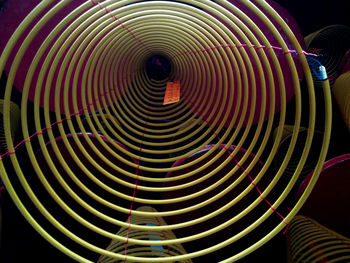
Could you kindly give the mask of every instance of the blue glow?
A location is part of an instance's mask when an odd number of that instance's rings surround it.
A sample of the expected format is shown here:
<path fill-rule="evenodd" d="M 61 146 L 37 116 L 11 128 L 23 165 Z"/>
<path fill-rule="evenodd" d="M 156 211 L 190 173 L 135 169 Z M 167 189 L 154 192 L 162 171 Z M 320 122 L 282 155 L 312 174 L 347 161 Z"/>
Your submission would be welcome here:
<path fill-rule="evenodd" d="M 151 248 L 155 248 L 158 249 L 156 248 L 160 249 L 163 249 L 163 246 L 161 245 L 151 245 Z M 150 236 L 149 240 L 154 241 L 161 241 L 161 239 L 155 238 L 151 238 Z M 160 253 L 164 253 L 163 251 L 153 250 L 151 251 L 153 252 Z M 154 226 L 158 226 L 155 224 L 147 223 L 146 225 Z"/>
<path fill-rule="evenodd" d="M 311 70 L 316 77 L 320 80 L 322 81 L 327 79 L 327 73 L 325 68 L 321 63 L 321 62 L 316 59 L 315 58 L 310 56 L 306 56 L 307 60 Z"/>

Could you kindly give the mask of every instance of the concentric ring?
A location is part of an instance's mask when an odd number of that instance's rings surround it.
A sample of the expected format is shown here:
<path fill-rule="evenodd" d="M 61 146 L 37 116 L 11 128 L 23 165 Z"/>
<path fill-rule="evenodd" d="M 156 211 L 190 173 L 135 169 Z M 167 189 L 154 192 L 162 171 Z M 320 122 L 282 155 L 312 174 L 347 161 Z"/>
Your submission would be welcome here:
<path fill-rule="evenodd" d="M 79 262 L 92 262 L 102 255 L 121 261 L 146 262 L 170 262 L 191 260 L 223 251 L 222 263 L 236 261 L 252 252 L 288 226 L 290 221 L 302 206 L 316 182 L 326 155 L 330 136 L 331 116 L 331 102 L 328 80 L 322 80 L 325 102 L 325 118 L 323 143 L 317 159 L 314 175 L 299 201 L 288 212 L 283 205 L 295 185 L 308 157 L 313 138 L 316 112 L 313 80 L 303 47 L 286 22 L 273 8 L 279 8 L 269 1 L 146 1 L 128 0 L 127 1 L 42 1 L 25 18 L 9 40 L 1 56 L 0 69 L 8 73 L 4 101 L 4 128 L 8 151 L 1 156 L 0 169 L 3 182 L 20 211 L 35 229 L 54 246 Z M 301 157 L 288 182 L 280 180 L 292 156 L 298 137 L 303 108 L 301 94 L 303 88 L 307 89 L 309 102 L 307 136 Z M 286 104 L 294 96 L 295 102 L 295 119 L 288 149 L 282 157 L 282 163 L 276 174 L 271 174 L 270 166 L 275 157 L 282 137 L 287 111 Z M 21 92 L 21 114 L 23 141 L 15 146 L 11 136 L 10 103 L 14 84 Z M 147 76 L 146 61 L 155 56 L 164 56 L 172 67 L 168 78 L 156 80 Z M 144 247 L 155 246 L 169 247 L 180 246 L 183 254 L 135 253 L 127 250 L 129 245 Z M 179 79 L 181 87 L 181 100 L 177 103 L 163 106 L 166 83 Z M 125 245 L 125 253 L 115 253 L 102 246 L 98 240 L 114 240 Z M 163 231 L 179 233 L 179 237 L 153 239 L 145 233 Z M 132 216 L 143 218 L 161 218 L 162 224 L 133 223 Z M 223 236 L 211 243 L 215 234 L 226 232 L 229 236 Z M 193 249 L 194 242 L 211 244 Z M 277 127 L 274 142 L 270 140 L 273 127 Z M 232 244 L 238 244 L 231 254 L 226 254 Z M 25 165 L 19 163 L 19 157 L 31 161 Z M 300 80 L 305 77 L 306 87 L 301 87 Z M 152 205 L 152 210 L 136 208 Z M 13 169 L 17 179 L 8 176 Z M 200 229 L 201 224 L 211 225 L 206 229 Z"/>

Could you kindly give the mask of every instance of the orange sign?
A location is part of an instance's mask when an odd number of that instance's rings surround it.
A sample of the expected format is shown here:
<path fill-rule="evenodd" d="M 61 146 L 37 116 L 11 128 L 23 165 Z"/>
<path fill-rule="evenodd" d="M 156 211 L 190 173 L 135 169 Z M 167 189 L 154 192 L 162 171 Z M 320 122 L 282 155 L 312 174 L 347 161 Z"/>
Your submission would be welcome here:
<path fill-rule="evenodd" d="M 165 105 L 178 102 L 180 99 L 180 82 L 178 79 L 177 81 L 171 82 L 167 82 L 167 85 L 165 93 L 163 105 Z"/>

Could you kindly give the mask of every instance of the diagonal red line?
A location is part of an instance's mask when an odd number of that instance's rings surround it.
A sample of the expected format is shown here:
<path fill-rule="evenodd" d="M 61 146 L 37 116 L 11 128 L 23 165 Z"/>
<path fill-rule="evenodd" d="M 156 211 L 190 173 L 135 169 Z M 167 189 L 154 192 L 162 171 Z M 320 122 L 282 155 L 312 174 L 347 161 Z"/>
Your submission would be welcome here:
<path fill-rule="evenodd" d="M 87 107 L 79 109 L 77 112 L 71 114 L 70 117 L 64 118 L 59 121 L 57 121 L 53 123 L 48 127 L 42 128 L 40 132 L 35 132 L 34 134 L 30 135 L 28 139 L 24 139 L 14 147 L 14 151 L 13 152 L 9 152 L 9 151 L 2 154 L 0 152 L 0 162 L 5 157 L 12 154 L 15 154 L 17 148 L 26 142 L 31 142 L 31 139 L 36 136 L 39 135 L 43 134 L 44 131 L 50 129 L 51 129 L 58 124 L 62 123 L 67 120 L 71 120 L 71 117 L 79 115 L 84 111 L 89 109 Z M 110 89 L 112 90 L 106 92 L 102 94 L 100 94 L 100 98 L 96 99 L 95 102 L 96 102 L 102 97 L 109 93 L 110 93 L 110 91 L 114 92 L 114 89 Z M 91 103 L 87 105 L 90 106 L 91 106 L 95 103 Z M 136 72 L 133 72 L 129 74 L 132 74 Z"/>
<path fill-rule="evenodd" d="M 125 25 L 117 16 L 113 15 L 111 11 L 106 7 L 104 8 L 102 7 L 100 2 L 97 2 L 97 3 L 93 0 L 91 0 L 92 4 L 94 5 L 98 5 L 100 9 L 106 10 L 104 11 L 112 17 L 116 22 L 118 22 L 117 26 L 121 25 L 121 27 L 128 31 L 129 34 L 140 44 L 150 51 L 151 51 L 151 48 L 149 47 L 138 37 L 126 26 Z"/>
<path fill-rule="evenodd" d="M 173 58 L 190 53 L 195 54 L 199 53 L 200 52 L 209 52 L 210 50 L 214 50 L 220 48 L 239 48 L 246 47 L 258 49 L 263 49 L 261 48 L 267 49 L 271 48 L 272 49 L 282 51 L 282 49 L 281 47 L 273 46 L 267 47 L 263 45 L 258 46 L 254 45 L 249 46 L 246 44 L 235 45 L 235 44 L 223 44 L 216 46 L 207 48 L 200 50 L 191 51 L 187 51 L 177 54 L 174 55 Z M 294 53 L 298 55 L 304 54 L 307 55 L 317 57 L 320 55 L 316 54 L 304 51 L 304 49 L 301 53 L 297 53 L 297 51 L 295 50 L 289 50 L 284 52 L 283 53 L 283 54 Z"/>
<path fill-rule="evenodd" d="M 262 195 L 262 191 L 259 188 L 255 183 L 253 179 L 249 173 L 248 173 L 244 167 L 239 164 L 239 161 L 235 160 L 237 159 L 233 157 L 232 154 L 223 142 L 217 133 L 211 126 L 207 120 L 203 119 L 208 125 L 220 142 L 220 143 L 224 145 L 224 147 L 225 151 L 229 154 L 230 158 L 235 161 L 236 165 L 241 169 L 242 169 L 244 174 L 246 174 L 249 179 L 250 179 L 251 183 L 255 188 L 259 194 L 260 198 L 266 202 L 270 207 L 278 216 L 282 218 L 283 222 L 286 226 L 286 228 L 283 233 L 285 235 L 288 230 L 290 223 L 286 221 L 284 216 L 276 210 L 270 202 Z"/>

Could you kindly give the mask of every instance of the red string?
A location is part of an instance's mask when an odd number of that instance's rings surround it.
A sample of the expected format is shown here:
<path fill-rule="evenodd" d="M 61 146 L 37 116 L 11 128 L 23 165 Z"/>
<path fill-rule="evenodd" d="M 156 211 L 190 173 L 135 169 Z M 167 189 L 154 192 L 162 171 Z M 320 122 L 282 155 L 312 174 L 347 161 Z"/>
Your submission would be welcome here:
<path fill-rule="evenodd" d="M 200 52 L 206 52 L 219 48 L 239 48 L 246 47 L 253 48 L 257 49 L 257 50 L 262 48 L 269 49 L 273 49 L 281 51 L 284 50 L 280 47 L 274 46 L 265 47 L 267 46 L 262 45 L 258 46 L 254 45 L 249 46 L 246 44 L 235 45 L 235 44 L 223 44 L 216 46 L 207 48 L 205 49 L 193 51 L 187 51 L 174 55 L 173 58 L 190 53 L 195 54 L 196 54 Z M 285 54 L 294 53 L 298 55 L 299 55 L 303 54 L 311 56 L 317 57 L 320 55 L 312 53 L 311 53 L 304 51 L 303 51 L 300 53 L 299 53 L 295 50 L 288 50 L 282 53 Z"/>
<path fill-rule="evenodd" d="M 14 147 L 14 151 L 10 152 L 6 152 L 0 155 L 0 160 L 1 162 L 4 156 L 10 155 L 15 153 L 18 147 L 26 142 L 31 142 L 31 139 L 36 136 L 39 135 L 43 134 L 43 131 L 47 130 L 51 130 L 53 127 L 54 126 L 58 124 L 62 124 L 64 121 L 73 119 L 71 117 L 75 116 L 80 115 L 82 111 L 88 110 L 88 106 L 90 106 L 94 105 L 94 102 L 87 104 L 87 107 L 82 108 L 80 109 L 76 112 L 71 114 L 70 117 L 64 118 L 59 121 L 57 121 L 53 123 L 48 127 L 42 128 L 42 130 L 31 135 L 28 139 L 24 139 Z M 102 94 L 100 94 L 100 97 L 104 97 L 107 94 L 111 92 L 115 92 L 115 89 L 111 89 L 106 92 Z M 127 77 L 137 72 L 136 70 L 132 72 L 131 72 Z M 99 100 L 97 99 L 94 101 L 96 102 Z M 92 0 L 93 4 L 95 2 Z"/>
<path fill-rule="evenodd" d="M 223 142 L 217 133 L 211 126 L 208 122 L 207 120 L 203 119 L 209 126 L 212 131 L 213 131 L 215 135 L 218 139 L 221 144 L 224 145 L 224 148 L 231 158 L 231 159 L 235 161 L 236 165 L 241 169 L 242 169 L 244 174 L 246 174 L 249 179 L 250 179 L 251 183 L 255 188 L 259 194 L 260 198 L 266 202 L 270 207 L 278 216 L 282 218 L 283 222 L 286 226 L 286 228 L 283 233 L 285 235 L 289 228 L 290 224 L 290 223 L 286 221 L 284 216 L 276 210 L 273 206 L 266 198 L 262 196 L 262 192 L 259 188 L 254 182 L 253 178 L 251 176 L 246 170 L 246 169 L 238 163 L 240 162 L 235 159 L 232 154 Z"/>
<path fill-rule="evenodd" d="M 107 9 L 107 7 L 103 8 L 100 2 L 97 2 L 97 3 L 93 0 L 91 0 L 92 4 L 95 5 L 97 4 L 100 8 L 101 9 L 106 10 L 104 11 L 112 17 L 110 18 L 114 18 L 115 21 L 118 22 L 117 26 L 121 25 L 122 28 L 126 29 L 131 36 L 140 44 L 150 51 L 153 50 L 149 47 L 139 38 L 127 27 L 125 25 L 118 17 L 112 14 L 110 10 Z"/>
<path fill-rule="evenodd" d="M 2 196 L 2 191 L 6 189 L 4 188 L 6 187 L 2 186 L 0 188 L 0 199 Z"/>
<path fill-rule="evenodd" d="M 64 121 L 73 119 L 71 117 L 74 116 L 80 115 L 82 111 L 88 110 L 88 107 L 84 107 L 86 108 L 82 108 L 76 112 L 71 114 L 70 117 L 69 117 L 65 118 L 62 119 L 53 123 L 48 127 L 42 128 L 40 132 L 37 132 L 31 135 L 28 139 L 24 139 L 14 147 L 14 151 L 10 152 L 9 151 L 4 153 L 0 155 L 0 161 L 2 161 L 3 157 L 8 156 L 6 155 L 11 155 L 16 153 L 16 149 L 20 146 L 26 142 L 28 142 L 30 143 L 32 138 L 38 135 L 42 135 L 45 130 L 52 130 L 52 128 L 58 124 L 62 124 Z M 110 92 L 110 91 L 109 91 L 101 95 L 99 96 L 102 97 L 106 94 Z M 90 106 L 94 105 L 94 102 L 90 103 L 87 105 Z M 113 91 L 115 90 L 113 89 L 110 90 Z M 98 99 L 95 100 L 95 101 L 96 102 Z"/>
<path fill-rule="evenodd" d="M 134 188 L 132 201 L 130 207 L 128 218 L 128 226 L 126 238 L 125 249 L 125 256 L 124 263 L 126 262 L 127 258 L 127 250 L 129 238 L 129 232 L 131 225 L 131 218 L 132 210 L 136 194 L 136 191 L 138 187 L 139 169 L 140 165 L 140 161 L 138 158 L 137 162 L 137 166 L 136 173 L 137 176 L 135 180 L 135 188 Z M 145 122 L 145 125 L 140 144 L 139 153 L 139 157 L 141 157 L 142 149 L 143 142 L 146 129 L 146 126 L 148 122 Z"/>
<path fill-rule="evenodd" d="M 225 145 L 224 148 L 229 154 L 231 158 L 235 161 L 238 167 L 243 170 L 243 171 L 248 177 L 251 181 L 252 185 L 255 186 L 255 187 L 259 194 L 261 199 L 263 199 L 271 208 L 274 212 L 282 218 L 284 223 L 286 224 L 286 228 L 284 232 L 282 233 L 284 234 L 286 233 L 289 227 L 290 223 L 285 221 L 285 217 L 277 211 L 267 199 L 262 196 L 262 192 L 254 182 L 254 181 L 250 175 L 239 163 L 234 157 L 233 159 L 232 153 L 228 150 L 226 146 L 216 132 L 211 126 L 208 122 L 207 120 L 203 119 L 209 126 L 213 131 L 215 135 L 219 140 L 221 144 Z M 43 134 L 43 131 L 53 127 L 54 125 L 61 124 L 65 120 L 70 120 L 71 118 L 69 117 L 55 122 L 48 128 L 44 128 L 39 132 L 37 132 L 33 134 L 27 139 L 22 140 L 21 142 L 14 147 L 14 151 L 5 153 L 0 156 L 0 162 L 6 156 L 15 154 L 17 148 L 25 142 L 30 142 L 30 141 L 34 136 Z M 126 261 L 127 252 L 128 236 L 130 225 L 130 220 L 133 203 L 134 201 L 137 188 L 137 182 L 139 174 L 138 175 L 139 165 L 139 161 L 138 159 L 138 164 L 136 172 L 137 176 L 135 184 L 135 190 L 134 188 L 133 198 L 130 209 L 128 221 L 129 226 L 128 228 L 127 235 L 127 239 L 125 249 L 125 259 Z M 87 108 L 82 108 L 84 109 L 81 109 L 75 113 L 74 113 L 69 116 L 74 116 L 79 115 L 82 110 L 87 110 Z M 139 152 L 141 155 L 142 149 L 142 145 L 145 132 L 142 135 L 142 140 L 140 146 Z M 88 104 L 93 106 L 93 103 Z M 145 126 L 147 123 L 146 121 Z"/>

